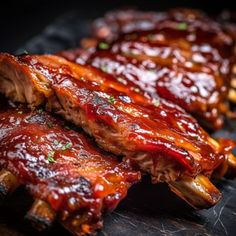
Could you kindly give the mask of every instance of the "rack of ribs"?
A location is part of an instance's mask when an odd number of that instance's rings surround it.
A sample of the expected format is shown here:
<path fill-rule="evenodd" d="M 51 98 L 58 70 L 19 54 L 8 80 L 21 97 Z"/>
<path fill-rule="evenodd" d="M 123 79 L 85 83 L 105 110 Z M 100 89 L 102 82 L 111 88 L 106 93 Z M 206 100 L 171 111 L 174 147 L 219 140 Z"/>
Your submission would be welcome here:
<path fill-rule="evenodd" d="M 116 155 L 122 156 L 124 160 L 131 160 L 145 173 L 150 173 L 153 183 L 166 182 L 174 192 L 195 208 L 206 208 L 215 204 L 220 198 L 220 193 L 209 179 L 214 171 L 220 177 L 226 174 L 235 174 L 236 163 L 235 158 L 231 153 L 232 143 L 226 140 L 215 141 L 200 127 L 196 120 L 178 106 L 161 98 L 153 100 L 134 91 L 129 87 L 116 81 L 114 77 L 90 65 L 81 65 L 70 62 L 61 57 L 52 55 L 24 55 L 16 57 L 2 53 L 0 57 L 0 92 L 6 95 L 10 99 L 23 103 L 27 103 L 32 107 L 44 104 L 48 110 L 52 111 L 84 129 L 87 133 L 93 137 L 100 147 Z"/>
<path fill-rule="evenodd" d="M 91 49 L 91 41 L 83 41 L 83 45 L 90 48 L 87 52 L 80 50 L 75 50 L 59 53 L 63 56 L 78 63 L 83 63 L 90 64 L 107 72 L 115 76 L 118 83 L 125 83 L 140 92 L 154 99 L 159 96 L 171 101 L 177 104 L 193 115 L 204 126 L 211 129 L 218 129 L 222 127 L 223 121 L 223 115 L 227 113 L 228 109 L 228 104 L 227 97 L 230 81 L 230 74 L 232 70 L 234 49 L 234 41 L 231 34 L 227 33 L 221 25 L 212 20 L 202 13 L 197 11 L 185 9 L 178 9 L 163 13 L 141 12 L 133 10 L 123 11 L 117 11 L 106 14 L 104 18 L 96 20 L 93 27 L 93 31 L 95 38 L 92 43 L 98 46 Z"/>
<path fill-rule="evenodd" d="M 234 11 L 223 11 L 221 15 L 218 17 L 226 32 L 231 35 L 231 36 L 234 40 L 236 43 L 236 15 Z M 228 98 L 234 105 L 236 102 L 236 63 L 234 59 L 234 64 L 232 72 L 232 77 L 230 85 L 230 89 L 228 94 Z M 236 46 L 234 49 L 236 56 Z"/>
<path fill-rule="evenodd" d="M 53 117 L 48 113 L 41 110 L 36 110 L 32 111 L 24 106 L 17 106 L 10 102 L 8 105 L 1 104 L 0 117 L 0 191 L 1 200 L 16 189 L 20 185 L 24 185 L 35 200 L 32 207 L 27 214 L 26 217 L 37 229 L 42 230 L 52 225 L 53 221 L 57 218 L 70 231 L 75 235 L 93 235 L 97 229 L 101 228 L 102 224 L 102 214 L 115 208 L 120 201 L 126 196 L 127 191 L 131 185 L 140 180 L 140 173 L 136 171 L 128 161 L 119 162 L 117 158 L 101 150 L 81 132 L 77 132 L 68 128 L 64 121 Z"/>

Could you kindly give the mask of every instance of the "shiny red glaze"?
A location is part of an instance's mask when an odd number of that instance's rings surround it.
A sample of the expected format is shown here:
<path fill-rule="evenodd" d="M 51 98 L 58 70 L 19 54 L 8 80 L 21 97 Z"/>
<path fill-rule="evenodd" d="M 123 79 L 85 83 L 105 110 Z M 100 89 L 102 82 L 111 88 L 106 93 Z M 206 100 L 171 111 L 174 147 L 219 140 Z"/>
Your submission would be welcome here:
<path fill-rule="evenodd" d="M 86 213 L 87 221 L 83 224 L 98 224 L 94 228 L 99 227 L 101 214 L 105 211 L 114 209 L 117 205 L 126 195 L 128 188 L 134 183 L 140 180 L 140 173 L 135 171 L 128 162 L 119 163 L 116 157 L 109 155 L 97 148 L 93 142 L 88 139 L 83 133 L 69 129 L 66 123 L 57 118 L 53 118 L 50 114 L 43 111 L 31 111 L 22 106 L 11 106 L 1 105 L 0 118 L 0 166 L 10 171 L 17 177 L 18 181 L 26 186 L 34 198 L 38 198 L 46 201 L 57 212 L 68 215 L 63 221 L 72 216 L 81 215 Z"/>
<path fill-rule="evenodd" d="M 220 47 L 222 54 L 226 55 L 227 52 L 231 54 L 230 46 L 232 45 L 232 38 L 223 31 L 221 25 L 211 19 L 202 12 L 197 10 L 182 8 L 175 9 L 172 9 L 166 12 L 145 12 L 133 10 L 121 10 L 108 12 L 103 18 L 96 20 L 93 25 L 93 32 L 94 36 L 100 39 L 111 41 L 119 38 L 123 34 L 128 34 L 140 32 L 149 32 L 153 31 L 159 35 L 164 35 L 168 39 L 179 38 L 188 39 L 188 41 L 198 43 L 206 43 Z M 188 27 L 179 26 L 179 23 L 186 23 Z M 193 34 L 196 37 L 188 37 Z M 106 29 L 106 33 L 104 34 L 105 29 Z"/>
<path fill-rule="evenodd" d="M 146 153 L 157 166 L 159 157 L 169 158 L 172 163 L 177 162 L 182 169 L 193 175 L 202 172 L 207 172 L 211 171 L 219 165 L 224 159 L 225 152 L 219 153 L 216 149 L 209 141 L 209 136 L 199 125 L 193 118 L 176 105 L 159 98 L 155 100 L 149 99 L 144 96 L 130 87 L 116 81 L 116 78 L 93 67 L 89 66 L 81 66 L 67 61 L 60 57 L 48 55 L 40 56 L 31 56 L 28 55 L 18 58 L 19 62 L 29 66 L 32 73 L 39 74 L 48 79 L 49 83 L 47 87 L 51 90 L 58 96 L 65 98 L 73 104 L 73 109 L 82 109 L 85 113 L 87 120 L 91 120 L 98 125 L 104 124 L 109 127 L 121 138 L 114 141 L 112 135 L 107 135 L 97 130 L 89 130 L 89 133 L 95 137 L 98 143 L 105 142 L 104 148 L 110 151 L 112 145 L 118 146 L 115 153 L 134 159 L 139 153 Z"/>
<path fill-rule="evenodd" d="M 90 55 L 86 57 L 86 62 L 100 68 L 107 68 L 107 72 L 131 82 L 135 84 L 142 90 L 148 93 L 153 97 L 157 95 L 174 102 L 193 114 L 202 123 L 210 128 L 217 129 L 221 127 L 223 123 L 222 115 L 227 109 L 226 105 L 227 94 L 232 66 L 232 60 L 234 43 L 230 35 L 224 32 L 221 26 L 200 12 L 186 9 L 178 9 L 163 13 L 148 13 L 130 10 L 131 11 L 118 11 L 105 15 L 104 19 L 96 20 L 94 26 L 95 37 L 112 42 L 108 50 L 99 50 L 99 47 Z M 78 58 L 86 53 L 81 53 L 75 52 Z M 106 28 L 109 34 L 102 34 Z"/>

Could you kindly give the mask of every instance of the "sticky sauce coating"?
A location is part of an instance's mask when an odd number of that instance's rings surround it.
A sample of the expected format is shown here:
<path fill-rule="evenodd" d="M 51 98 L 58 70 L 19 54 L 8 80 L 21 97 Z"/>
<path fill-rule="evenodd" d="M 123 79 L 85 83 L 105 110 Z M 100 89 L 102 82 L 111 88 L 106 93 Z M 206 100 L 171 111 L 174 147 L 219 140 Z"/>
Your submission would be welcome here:
<path fill-rule="evenodd" d="M 47 202 L 59 215 L 61 220 L 67 223 L 73 232 L 82 232 L 85 228 L 92 232 L 96 229 L 101 227 L 102 223 L 101 216 L 103 212 L 113 210 L 117 205 L 125 196 L 129 187 L 140 179 L 140 173 L 133 171 L 129 162 L 119 163 L 117 158 L 101 151 L 95 144 L 82 134 L 71 129 L 62 121 L 41 110 L 31 111 L 23 107 L 11 107 L 2 105 L 0 113 L 0 166 L 10 171 L 17 177 L 19 182 L 27 187 L 34 198 L 38 198 Z M 72 224 L 77 220 L 76 227 Z"/>
<path fill-rule="evenodd" d="M 223 119 L 222 115 L 227 111 L 227 96 L 232 68 L 233 55 L 234 51 L 234 41 L 230 35 L 226 33 L 220 25 L 206 16 L 202 12 L 185 9 L 177 9 L 164 13 L 142 12 L 131 10 L 127 11 L 117 11 L 106 14 L 104 18 L 94 22 L 94 33 L 95 37 L 101 40 L 96 49 L 89 55 L 85 56 L 85 62 L 97 67 L 115 76 L 120 83 L 125 83 L 129 86 L 137 87 L 143 93 L 145 93 L 152 97 L 160 96 L 179 105 L 192 114 L 205 126 L 212 129 L 219 129 L 223 123 Z M 80 63 L 84 62 L 80 60 L 87 54 L 80 51 L 70 51 L 72 52 L 64 56 Z"/>

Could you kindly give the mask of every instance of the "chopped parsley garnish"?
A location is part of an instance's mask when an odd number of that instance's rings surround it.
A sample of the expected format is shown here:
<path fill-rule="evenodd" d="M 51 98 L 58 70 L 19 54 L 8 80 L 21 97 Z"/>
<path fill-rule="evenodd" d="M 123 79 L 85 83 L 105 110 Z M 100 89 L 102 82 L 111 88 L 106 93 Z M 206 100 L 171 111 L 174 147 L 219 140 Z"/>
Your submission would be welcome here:
<path fill-rule="evenodd" d="M 61 147 L 61 151 L 62 149 L 63 151 L 69 149 L 72 145 L 73 144 L 69 142 L 67 143 Z"/>
<path fill-rule="evenodd" d="M 100 42 L 98 46 L 100 49 L 105 50 L 109 48 L 109 44 L 108 44 L 104 42 Z"/>
<path fill-rule="evenodd" d="M 186 22 L 182 22 L 178 24 L 177 27 L 178 30 L 186 30 L 188 26 Z"/>
<path fill-rule="evenodd" d="M 124 111 L 122 106 L 118 106 L 117 109 L 121 111 Z"/>
<path fill-rule="evenodd" d="M 80 77 L 80 80 L 84 82 L 87 80 L 83 77 Z"/>
<path fill-rule="evenodd" d="M 154 106 L 158 107 L 160 105 L 160 101 L 158 100 L 154 100 L 153 103 Z"/>
<path fill-rule="evenodd" d="M 107 67 L 104 65 L 103 64 L 100 68 L 103 72 L 107 72 Z"/>
<path fill-rule="evenodd" d="M 72 129 L 68 126 L 65 126 L 65 129 L 70 130 Z"/>
<path fill-rule="evenodd" d="M 38 113 L 42 113 L 43 111 L 42 107 L 41 109 L 38 110 Z"/>
<path fill-rule="evenodd" d="M 140 93 L 140 89 L 136 87 L 133 87 L 131 88 L 134 92 L 139 93 Z"/>
<path fill-rule="evenodd" d="M 198 141 L 200 140 L 200 138 L 197 134 L 196 136 L 192 136 Z"/>
<path fill-rule="evenodd" d="M 48 162 L 53 163 L 54 163 L 57 161 L 54 159 L 55 151 L 50 151 L 48 154 L 48 159 L 47 157 Z"/>
<path fill-rule="evenodd" d="M 117 81 L 125 85 L 127 84 L 127 81 L 121 77 L 119 77 L 118 76 Z"/>
<path fill-rule="evenodd" d="M 49 128 L 52 128 L 53 127 L 53 123 L 52 122 L 48 122 L 47 124 Z"/>
<path fill-rule="evenodd" d="M 18 111 L 18 114 L 23 114 L 23 111 Z"/>
<path fill-rule="evenodd" d="M 116 99 L 112 96 L 111 95 L 108 99 L 108 102 L 112 104 L 114 104 L 115 100 Z"/>
<path fill-rule="evenodd" d="M 59 141 L 58 140 L 54 140 L 53 143 L 55 145 L 59 145 Z"/>

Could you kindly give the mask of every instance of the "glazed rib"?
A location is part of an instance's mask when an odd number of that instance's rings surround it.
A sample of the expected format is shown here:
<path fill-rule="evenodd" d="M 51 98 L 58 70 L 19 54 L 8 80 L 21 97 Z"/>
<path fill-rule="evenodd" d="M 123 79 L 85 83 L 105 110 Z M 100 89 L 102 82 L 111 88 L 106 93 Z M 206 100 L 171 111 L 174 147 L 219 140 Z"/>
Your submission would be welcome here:
<path fill-rule="evenodd" d="M 176 9 L 166 13 L 142 12 L 132 10 L 107 13 L 103 19 L 99 19 L 94 23 L 93 32 L 97 39 L 107 41 L 98 43 L 96 50 L 87 58 L 86 62 L 92 65 L 105 70 L 116 77 L 118 81 L 125 80 L 128 85 L 136 87 L 143 92 L 154 98 L 158 95 L 179 105 L 192 114 L 205 126 L 212 129 L 219 129 L 223 123 L 223 116 L 228 110 L 227 96 L 230 82 L 230 74 L 232 70 L 232 59 L 234 52 L 234 41 L 230 35 L 224 31 L 221 26 L 200 12 L 186 9 Z M 81 53 L 77 56 L 71 57 L 80 62 Z M 70 54 L 77 53 L 72 51 Z M 69 55 L 64 53 L 63 56 Z"/>
<path fill-rule="evenodd" d="M 57 217 L 65 227 L 75 235 L 83 235 L 94 234 L 97 229 L 101 228 L 102 224 L 102 214 L 115 208 L 120 201 L 125 197 L 128 189 L 131 185 L 140 180 L 140 173 L 134 170 L 129 162 L 119 163 L 117 158 L 108 154 L 96 147 L 94 143 L 83 134 L 67 128 L 67 125 L 61 120 L 52 116 L 45 112 L 40 110 L 31 111 L 23 106 L 19 107 L 1 107 L 0 116 L 0 167 L 3 168 L 0 174 L 0 193 L 2 197 L 13 191 L 19 184 L 24 185 L 33 197 L 35 201 L 31 209 L 27 214 L 27 219 L 31 220 L 39 229 L 43 229 L 51 225 L 55 219 Z M 8 180 L 13 178 L 13 182 Z"/>
<path fill-rule="evenodd" d="M 223 12 L 220 17 L 220 21 L 223 25 L 226 32 L 231 35 L 231 36 L 234 40 L 236 43 L 236 21 L 235 12 Z M 232 76 L 230 85 L 230 89 L 228 94 L 228 98 L 232 103 L 236 103 L 236 47 L 235 45 L 234 52 L 234 65 L 232 71 Z"/>
<path fill-rule="evenodd" d="M 151 174 L 153 182 L 166 182 L 171 184 L 177 180 L 179 189 L 187 186 L 184 182 L 186 175 L 194 182 L 196 176 L 202 175 L 205 180 L 201 182 L 212 187 L 202 187 L 207 191 L 213 189 L 209 194 L 210 198 L 204 198 L 204 204 L 200 205 L 194 201 L 193 195 L 191 204 L 198 208 L 208 207 L 220 200 L 220 193 L 210 182 L 207 177 L 229 157 L 231 145 L 227 148 L 223 145 L 214 143 L 209 136 L 198 124 L 194 119 L 179 107 L 162 99 L 150 100 L 140 94 L 130 90 L 127 86 L 117 83 L 112 76 L 90 66 L 83 66 L 72 63 L 60 57 L 51 55 L 37 56 L 24 55 L 17 58 L 7 54 L 0 55 L 1 92 L 13 99 L 28 103 L 33 106 L 41 102 L 42 95 L 48 109 L 54 111 L 82 128 L 94 138 L 98 144 L 106 150 L 133 160 L 138 165 L 140 169 Z M 45 88 L 39 91 L 40 95 L 38 99 L 33 98 L 29 92 L 23 87 L 22 78 L 34 87 Z M 17 86 L 19 97 L 15 96 L 14 90 Z M 10 83 L 12 88 L 7 91 L 4 86 L 8 87 Z M 188 190 L 181 194 L 189 194 Z"/>

